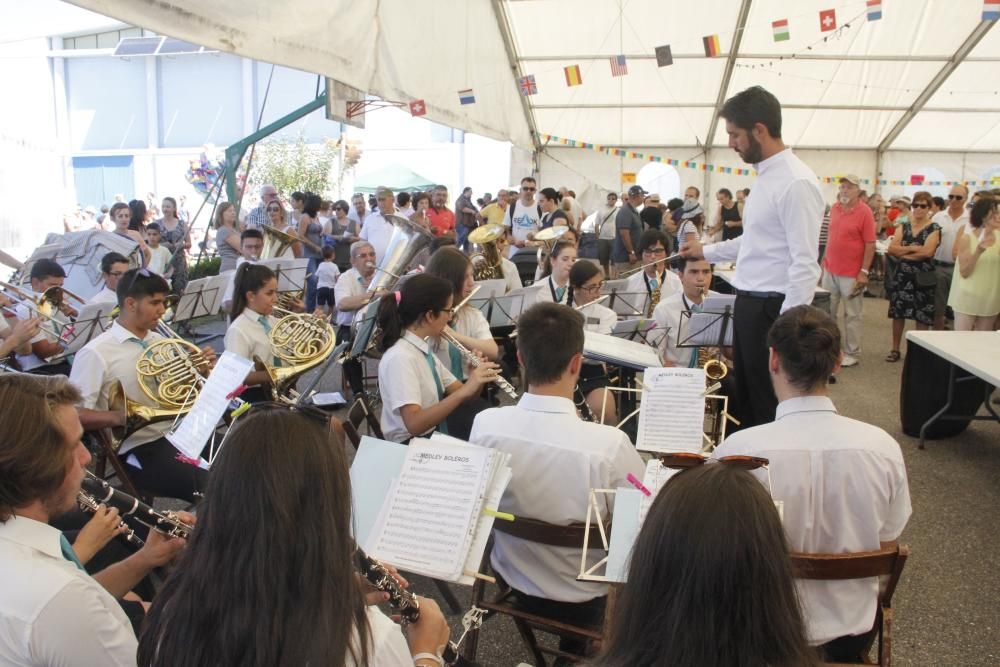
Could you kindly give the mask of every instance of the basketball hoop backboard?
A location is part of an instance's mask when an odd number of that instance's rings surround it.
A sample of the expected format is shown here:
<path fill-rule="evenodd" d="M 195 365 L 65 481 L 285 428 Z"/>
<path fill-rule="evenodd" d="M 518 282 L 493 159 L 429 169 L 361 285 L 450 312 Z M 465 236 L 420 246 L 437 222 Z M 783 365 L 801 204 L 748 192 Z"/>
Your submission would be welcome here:
<path fill-rule="evenodd" d="M 326 77 L 326 91 L 327 97 L 326 118 L 338 122 L 362 129 L 365 127 L 365 103 L 366 95 L 363 91 Z"/>

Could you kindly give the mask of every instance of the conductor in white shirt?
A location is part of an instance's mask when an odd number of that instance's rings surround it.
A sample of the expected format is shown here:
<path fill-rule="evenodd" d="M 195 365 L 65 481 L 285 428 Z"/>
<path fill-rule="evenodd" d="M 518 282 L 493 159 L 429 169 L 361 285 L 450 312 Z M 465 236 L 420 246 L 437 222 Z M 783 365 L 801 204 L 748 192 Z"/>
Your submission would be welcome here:
<path fill-rule="evenodd" d="M 769 458 L 770 476 L 757 474 L 765 482 L 769 477 L 773 498 L 784 503 L 783 523 L 792 552 L 839 553 L 871 551 L 893 547 L 912 513 L 906 471 L 900 446 L 888 433 L 874 426 L 839 415 L 827 394 L 828 379 L 839 367 L 842 357 L 840 332 L 832 317 L 817 308 L 800 304 L 779 317 L 769 332 L 769 376 L 779 400 L 775 422 L 737 432 L 716 449 L 712 456 L 747 455 Z M 799 580 L 797 585 L 810 643 L 821 648 L 829 662 L 854 662 L 874 635 L 879 583 L 877 577 L 840 581 Z"/>
<path fill-rule="evenodd" d="M 518 325 L 517 349 L 528 388 L 516 406 L 488 409 L 477 416 L 469 439 L 471 443 L 511 454 L 512 479 L 498 506 L 502 511 L 558 525 L 585 522 L 587 515 L 588 489 L 628 486 L 627 474 L 642 478 L 645 466 L 626 434 L 614 427 L 580 420 L 572 398 L 583 366 L 584 317 L 570 307 L 551 303 L 538 303 L 520 315 Z M 601 626 L 608 587 L 597 583 L 576 581 L 580 559 L 580 548 L 552 547 L 497 533 L 490 561 L 497 574 L 514 589 L 518 605 L 527 611 L 555 617 L 569 623 Z M 586 649 L 577 642 L 561 640 L 560 649 L 576 652 Z M 602 506 L 601 513 L 610 516 L 610 507 Z"/>
<path fill-rule="evenodd" d="M 729 144 L 745 162 L 756 165 L 758 177 L 744 208 L 744 234 L 737 238 L 704 246 L 696 239 L 681 245 L 681 254 L 686 257 L 703 257 L 712 263 L 737 261 L 733 283 L 737 296 L 734 309 L 734 361 L 743 407 L 742 422 L 747 427 L 774 421 L 777 400 L 768 377 L 767 331 L 780 314 L 795 306 L 812 302 L 821 270 L 817 262 L 819 235 L 825 206 L 814 172 L 785 146 L 781 138 L 781 106 L 775 95 L 756 85 L 727 100 L 720 114 L 726 121 Z"/>

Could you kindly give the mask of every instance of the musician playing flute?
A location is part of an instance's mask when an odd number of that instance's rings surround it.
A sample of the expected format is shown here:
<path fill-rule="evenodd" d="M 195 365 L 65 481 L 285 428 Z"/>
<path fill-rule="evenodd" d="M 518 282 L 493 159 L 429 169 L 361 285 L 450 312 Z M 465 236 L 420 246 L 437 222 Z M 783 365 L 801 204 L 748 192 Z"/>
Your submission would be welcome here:
<path fill-rule="evenodd" d="M 150 345 L 164 338 L 155 330 L 166 309 L 165 302 L 171 288 L 163 278 L 145 269 L 131 269 L 123 275 L 117 289 L 120 309 L 119 316 L 109 329 L 89 342 L 76 354 L 70 378 L 83 397 L 79 405 L 80 419 L 87 431 L 125 425 L 126 414 L 109 409 L 109 395 L 114 384 L 120 381 L 129 400 L 151 407 L 158 407 L 140 388 L 136 363 Z M 131 434 L 121 443 L 118 452 L 130 477 L 139 489 L 156 496 L 166 496 L 194 502 L 195 493 L 203 488 L 207 472 L 196 465 L 178 458 L 179 453 L 164 436 L 173 424 L 172 420 L 163 420 L 146 425 Z M 205 365 L 214 365 L 215 354 L 211 347 L 203 347 L 201 352 Z"/>
<path fill-rule="evenodd" d="M 3 594 L 0 603 L 0 665 L 79 665 L 134 666 L 137 644 L 131 623 L 114 598 L 123 596 L 154 568 L 168 563 L 186 542 L 181 538 L 168 538 L 153 531 L 142 550 L 90 577 L 83 569 L 65 537 L 48 522 L 74 508 L 90 453 L 81 441 L 83 431 L 75 406 L 82 396 L 63 376 L 43 377 L 12 373 L 0 376 L 0 404 L 18 408 L 0 411 L 0 566 L 4 574 Z M 178 512 L 184 521 L 194 522 L 193 515 Z"/>
<path fill-rule="evenodd" d="M 628 282 L 624 291 L 630 293 L 646 293 L 650 299 L 647 311 L 642 315 L 650 316 L 658 303 L 671 295 L 681 291 L 681 282 L 677 275 L 665 261 L 669 254 L 670 242 L 666 234 L 658 229 L 652 229 L 644 231 L 638 241 L 638 251 L 641 262 L 645 267 L 642 271 L 638 271 L 628 278 Z"/>

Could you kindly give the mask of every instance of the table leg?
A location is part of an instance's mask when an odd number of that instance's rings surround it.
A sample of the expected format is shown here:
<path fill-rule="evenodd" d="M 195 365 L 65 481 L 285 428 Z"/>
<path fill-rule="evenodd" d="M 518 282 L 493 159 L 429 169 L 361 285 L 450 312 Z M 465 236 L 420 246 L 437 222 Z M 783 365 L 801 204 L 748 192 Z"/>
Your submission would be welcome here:
<path fill-rule="evenodd" d="M 919 449 L 925 449 L 925 436 L 928 428 L 951 408 L 954 396 L 956 383 L 956 366 L 953 364 L 949 364 L 949 374 L 947 398 L 945 405 L 936 413 L 932 416 L 921 426 L 919 438 Z"/>

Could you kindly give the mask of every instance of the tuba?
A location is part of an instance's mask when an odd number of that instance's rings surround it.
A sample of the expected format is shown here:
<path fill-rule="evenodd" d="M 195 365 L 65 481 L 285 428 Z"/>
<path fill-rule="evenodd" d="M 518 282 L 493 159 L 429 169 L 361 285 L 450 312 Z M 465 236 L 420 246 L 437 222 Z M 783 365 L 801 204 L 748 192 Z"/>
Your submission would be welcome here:
<path fill-rule="evenodd" d="M 275 367 L 267 364 L 258 359 L 254 359 L 268 374 L 272 389 L 272 395 L 275 400 L 287 391 L 301 374 L 323 362 L 330 354 L 336 344 L 336 332 L 329 322 L 309 314 L 282 312 L 287 313 L 275 325 L 268 336 L 274 356 L 281 360 L 287 366 Z"/>
<path fill-rule="evenodd" d="M 262 224 L 260 228 L 264 236 L 264 244 L 259 259 L 273 259 L 281 257 L 290 249 L 293 244 L 301 242 L 299 238 L 278 229 L 270 225 Z"/>
<path fill-rule="evenodd" d="M 477 281 L 503 278 L 500 253 L 498 248 L 497 241 L 504 233 L 504 227 L 499 224 L 488 224 L 471 231 L 468 237 L 469 242 L 481 246 L 481 252 L 469 256 L 473 266 L 473 279 Z"/>

